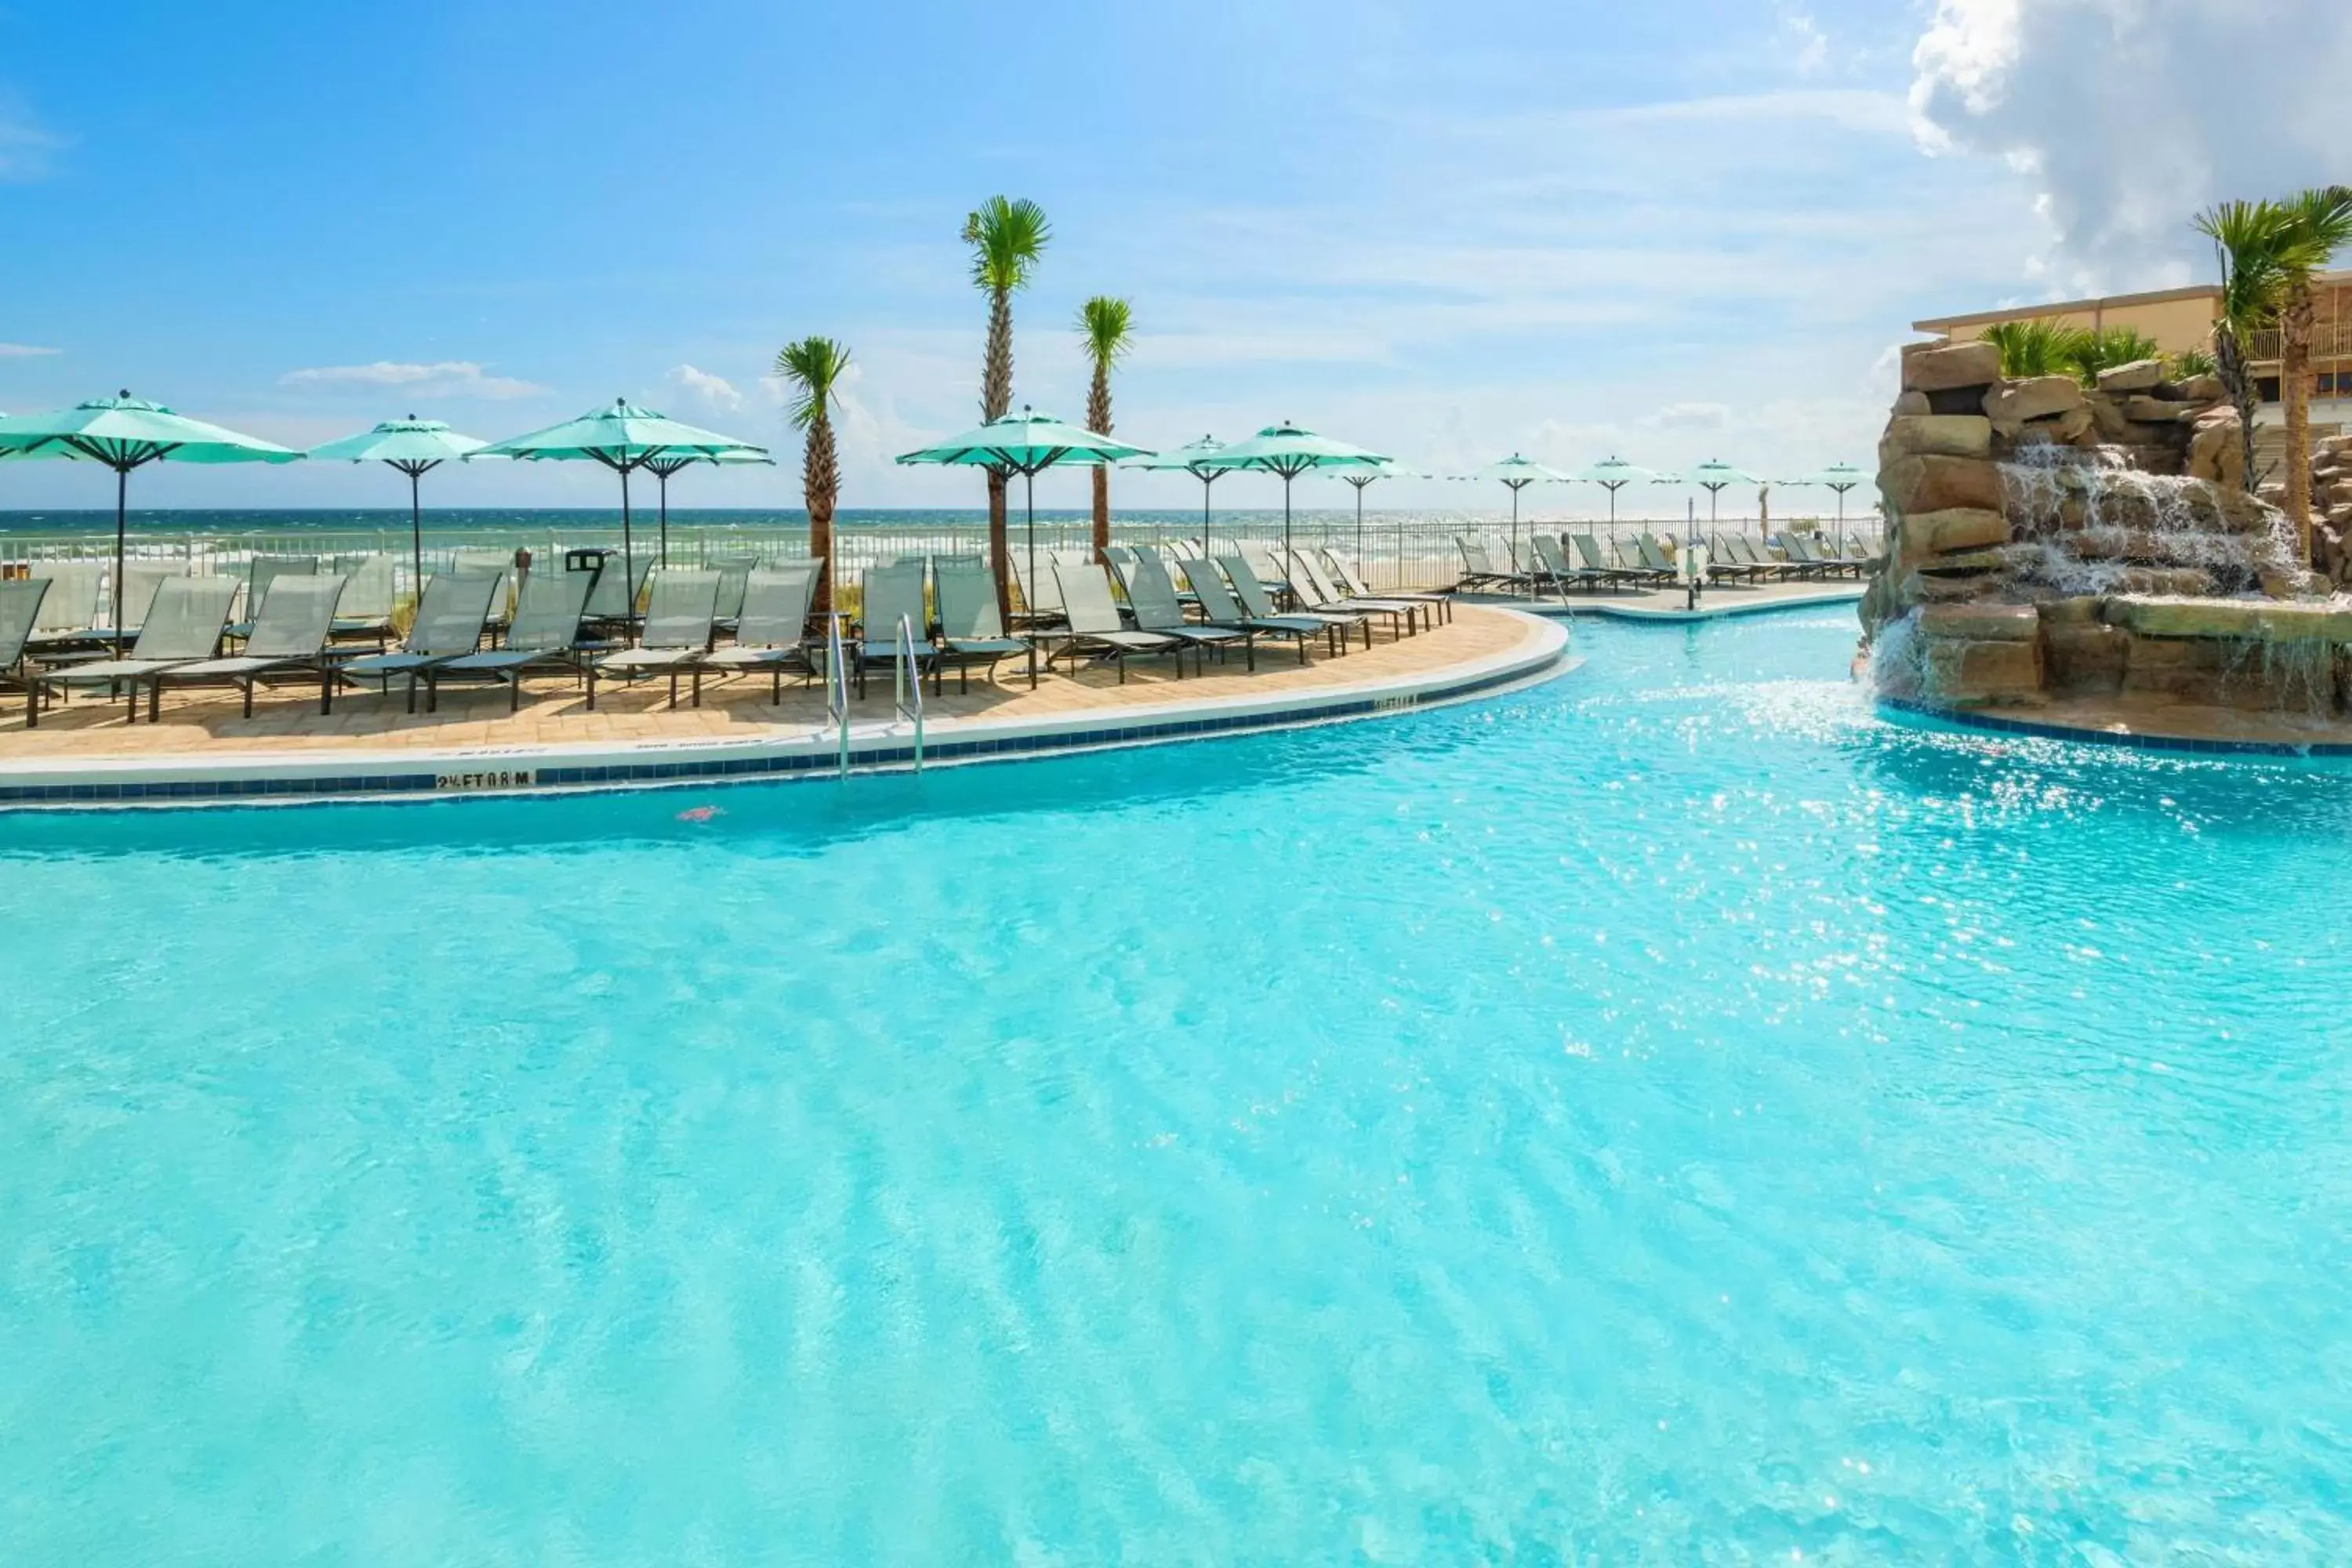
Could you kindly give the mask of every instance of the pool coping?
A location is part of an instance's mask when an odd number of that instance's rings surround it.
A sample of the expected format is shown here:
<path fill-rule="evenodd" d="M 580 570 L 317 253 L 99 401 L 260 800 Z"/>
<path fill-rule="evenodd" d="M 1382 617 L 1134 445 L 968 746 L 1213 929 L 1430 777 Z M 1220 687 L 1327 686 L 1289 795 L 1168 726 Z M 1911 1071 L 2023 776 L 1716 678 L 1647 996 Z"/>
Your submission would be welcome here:
<path fill-rule="evenodd" d="M 2237 756 L 2300 759 L 2352 759 L 2352 742 L 2265 741 L 2170 735 L 2143 731 L 2095 729 L 1950 707 L 1919 700 L 1882 695 L 1873 699 L 1878 711 L 1891 721 L 1936 732 L 2028 737 L 2158 753 L 2207 756 Z"/>
<path fill-rule="evenodd" d="M 556 742 L 551 744 L 229 753 L 148 758 L 38 758 L 0 762 L 0 812 L 434 799 L 488 795 L 517 795 L 834 776 L 839 770 L 839 731 L 829 725 L 740 738 Z M 1569 629 L 1555 620 L 1498 606 L 1526 624 L 1512 647 L 1439 668 L 1314 689 L 1044 715 L 1025 719 L 943 718 L 926 723 L 923 766 L 971 765 L 1395 716 L 1535 685 L 1574 668 Z M 850 773 L 904 772 L 916 766 L 913 725 L 896 719 L 849 727 Z"/>
<path fill-rule="evenodd" d="M 1864 595 L 1864 584 L 1849 584 L 1824 587 L 1822 591 L 1747 602 L 1733 600 L 1718 604 L 1704 603 L 1696 611 L 1677 606 L 1612 602 L 1601 596 L 1559 602 L 1517 600 L 1496 596 L 1463 596 L 1464 601 L 1486 607 L 1511 609 L 1552 619 L 1570 619 L 1589 614 L 1623 620 L 1659 623 L 1694 623 L 1855 603 Z M 1716 594 L 1738 593 L 1734 590 L 1717 589 Z"/>

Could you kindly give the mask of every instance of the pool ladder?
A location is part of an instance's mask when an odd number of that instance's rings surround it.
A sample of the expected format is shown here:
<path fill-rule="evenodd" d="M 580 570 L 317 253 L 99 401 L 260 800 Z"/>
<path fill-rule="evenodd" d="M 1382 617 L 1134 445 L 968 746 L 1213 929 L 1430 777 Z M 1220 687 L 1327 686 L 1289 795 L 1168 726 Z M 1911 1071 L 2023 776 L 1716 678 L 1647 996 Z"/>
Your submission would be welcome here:
<path fill-rule="evenodd" d="M 850 718 L 848 674 L 842 632 L 842 616 L 837 612 L 827 612 L 826 675 L 827 711 L 836 727 L 838 739 L 837 774 L 845 780 L 849 770 L 850 745 L 849 733 Z"/>
<path fill-rule="evenodd" d="M 913 758 L 915 770 L 919 774 L 924 763 L 925 726 L 920 668 L 915 664 L 916 644 L 909 616 L 900 616 L 896 644 L 894 704 L 898 717 L 911 721 L 914 736 Z"/>

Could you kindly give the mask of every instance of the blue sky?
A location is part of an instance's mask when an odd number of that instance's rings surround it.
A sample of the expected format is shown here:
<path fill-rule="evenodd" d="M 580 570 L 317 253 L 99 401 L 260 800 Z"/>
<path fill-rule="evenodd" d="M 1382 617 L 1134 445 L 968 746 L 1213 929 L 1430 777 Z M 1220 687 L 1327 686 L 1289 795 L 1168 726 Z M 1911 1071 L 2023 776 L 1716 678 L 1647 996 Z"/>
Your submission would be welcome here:
<path fill-rule="evenodd" d="M 1889 388 L 1889 353 L 1913 317 L 2095 284 L 2185 277 L 2182 247 L 2084 246 L 2032 136 L 2000 121 L 2034 11 L 2131 11 L 2135 1 L 2005 0 L 1901 5 L 1232 3 L 1026 5 L 495 3 L 117 4 L 105 39 L 59 8 L 0 8 L 0 408 L 37 409 L 119 386 L 296 445 L 415 410 L 489 438 L 551 423 L 620 394 L 794 451 L 763 372 L 781 341 L 815 331 L 846 339 L 858 364 L 842 421 L 848 506 L 966 503 L 970 477 L 891 468 L 887 455 L 972 420 L 984 306 L 968 283 L 956 230 L 976 199 L 998 191 L 1039 200 L 1055 229 L 1035 286 L 1017 301 L 1017 401 L 1076 416 L 1086 383 L 1069 321 L 1089 293 L 1131 297 L 1141 338 L 1118 384 L 1120 433 L 1150 446 L 1289 418 L 1445 470 L 1518 449 L 1568 466 L 1615 451 L 1659 467 L 1716 456 L 1773 473 L 1868 456 Z M 392 505 L 399 485 L 369 469 L 142 472 L 137 494 L 152 505 Z M 542 466 L 481 465 L 434 482 L 442 505 L 601 502 L 608 478 Z M 68 464 L 0 468 L 0 507 L 102 504 L 106 485 Z M 790 465 L 696 476 L 681 502 L 796 505 Z M 1135 476 L 1118 481 L 1132 504 L 1188 504 L 1189 479 Z M 1397 482 L 1394 503 L 1461 504 L 1459 489 Z M 1041 484 L 1041 502 L 1076 504 L 1076 476 Z"/>

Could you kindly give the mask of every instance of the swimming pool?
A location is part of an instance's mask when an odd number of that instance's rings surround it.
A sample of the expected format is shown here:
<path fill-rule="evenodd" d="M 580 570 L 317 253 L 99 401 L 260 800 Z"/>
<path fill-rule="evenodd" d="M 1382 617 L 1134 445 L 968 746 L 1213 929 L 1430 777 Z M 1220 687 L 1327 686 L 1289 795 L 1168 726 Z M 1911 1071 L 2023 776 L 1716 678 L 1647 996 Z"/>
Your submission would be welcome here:
<path fill-rule="evenodd" d="M 1919 733 L 1881 724 L 1843 678 L 1853 622 L 1840 609 L 1687 628 L 1580 626 L 1578 674 L 1507 698 L 1394 721 L 903 778 L 591 798 L 1 820 L 0 1532 L 20 1562 L 1195 1562 L 2343 1561 L 2352 1555 L 2345 932 L 2352 777 Z"/>

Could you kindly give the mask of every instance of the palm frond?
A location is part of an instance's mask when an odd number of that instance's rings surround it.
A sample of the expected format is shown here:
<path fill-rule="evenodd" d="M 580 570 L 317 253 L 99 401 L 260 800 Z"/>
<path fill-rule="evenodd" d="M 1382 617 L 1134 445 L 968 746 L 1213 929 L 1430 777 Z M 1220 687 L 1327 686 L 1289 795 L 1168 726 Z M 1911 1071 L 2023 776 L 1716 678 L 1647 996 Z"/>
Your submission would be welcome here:
<path fill-rule="evenodd" d="M 784 344 L 774 360 L 774 373 L 791 384 L 795 394 L 788 414 L 794 426 L 806 430 L 837 400 L 837 388 L 852 361 L 847 345 L 819 334 Z"/>
<path fill-rule="evenodd" d="M 2217 360 L 2212 353 L 2204 348 L 2191 348 L 2167 356 L 2168 367 L 2174 379 L 2184 380 L 2193 377 L 2218 374 Z"/>
<path fill-rule="evenodd" d="M 1095 365 L 1107 368 L 1124 357 L 1131 347 L 1132 312 L 1130 300 L 1099 295 L 1084 301 L 1076 326 L 1086 344 L 1088 355 Z"/>
<path fill-rule="evenodd" d="M 1024 288 L 1051 236 L 1051 227 L 1042 208 L 1032 200 L 1009 198 L 1000 195 L 989 198 L 967 216 L 961 237 L 972 249 L 972 279 L 976 287 L 998 295 Z"/>
<path fill-rule="evenodd" d="M 2213 242 L 2222 278 L 2221 315 L 2243 334 L 2265 326 L 2274 318 L 2287 282 L 2286 258 L 2293 247 L 2294 220 L 2285 207 L 2270 201 L 2232 200 L 2215 205 L 2193 219 L 2195 228 Z"/>
<path fill-rule="evenodd" d="M 2079 329 L 2043 320 L 2027 319 L 1995 323 L 1983 331 L 1980 340 L 1994 343 L 2000 351 L 2002 375 L 2012 379 L 2077 374 L 2078 342 L 2088 335 Z"/>

